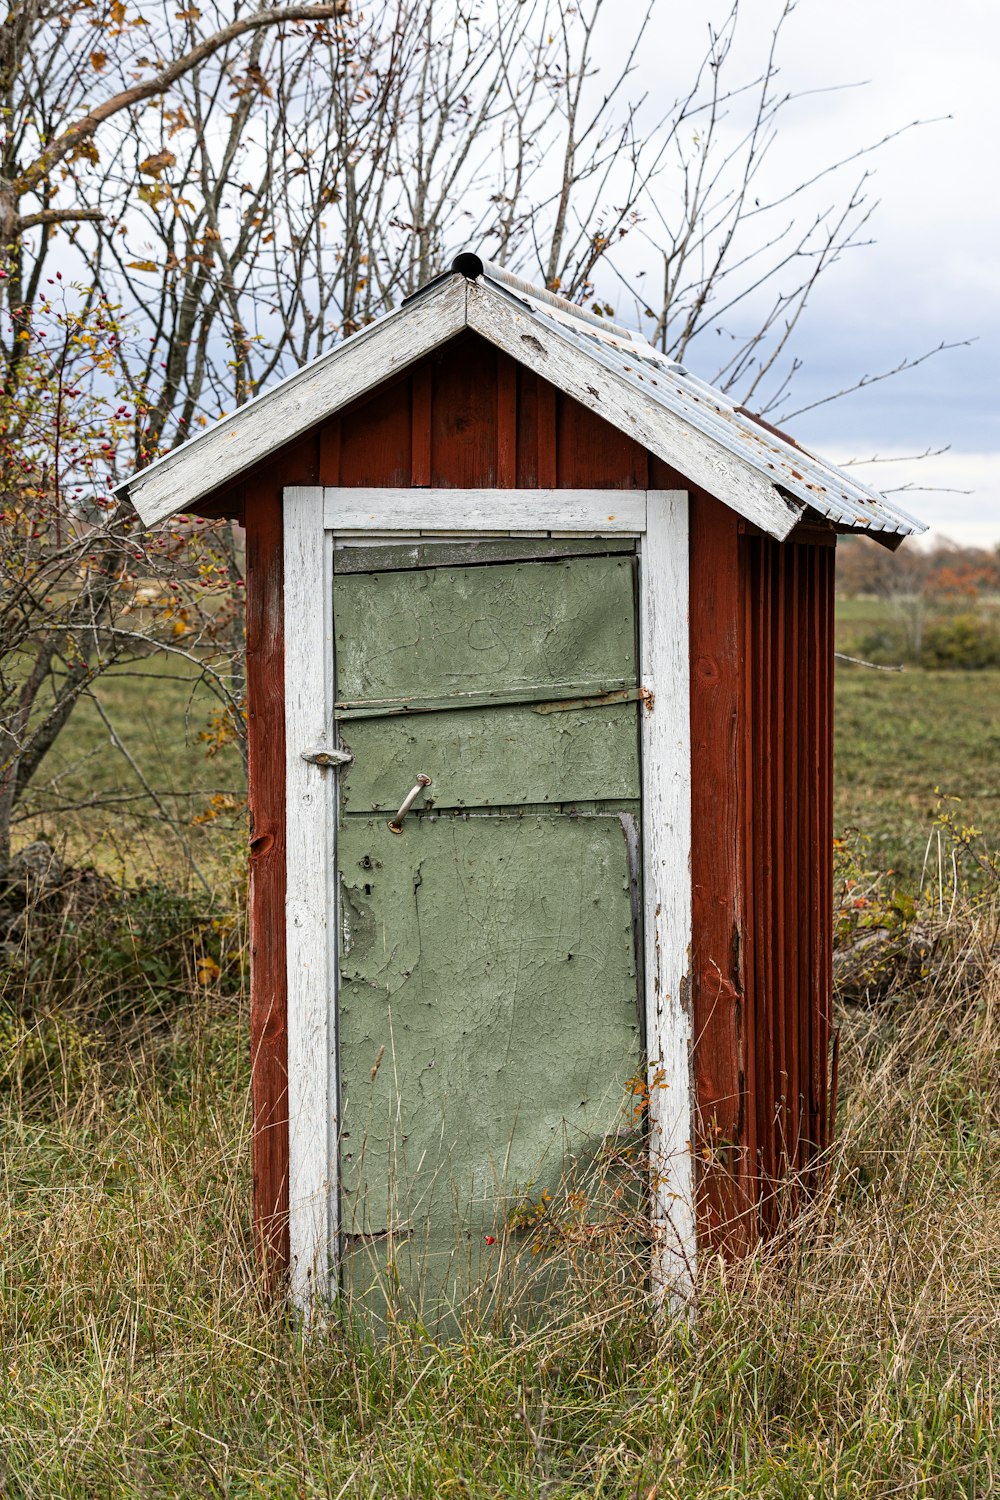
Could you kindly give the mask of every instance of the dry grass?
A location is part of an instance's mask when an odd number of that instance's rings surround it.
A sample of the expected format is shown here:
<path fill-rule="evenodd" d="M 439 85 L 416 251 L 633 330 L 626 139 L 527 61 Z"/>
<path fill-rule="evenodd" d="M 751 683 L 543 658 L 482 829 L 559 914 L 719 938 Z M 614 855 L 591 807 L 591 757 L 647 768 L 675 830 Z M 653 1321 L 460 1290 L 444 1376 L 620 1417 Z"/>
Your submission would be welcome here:
<path fill-rule="evenodd" d="M 241 997 L 195 983 L 141 1023 L 128 1011 L 129 1046 L 113 1042 L 107 1015 L 90 1027 L 84 989 L 53 1019 L 40 975 L 10 979 L 0 1118 L 2 1141 L 0 1316 L 0 1492 L 5 1496 L 401 1496 L 802 1497 L 991 1496 L 1000 1490 L 997 1369 L 1000 1341 L 1000 1001 L 995 900 L 937 915 L 935 963 L 923 977 L 906 967 L 885 1002 L 842 1012 L 841 1127 L 822 1198 L 774 1244 L 738 1266 L 702 1265 L 695 1319 L 655 1334 L 636 1286 L 615 1272 L 619 1245 L 594 1246 L 547 1324 L 524 1330 L 496 1311 L 440 1345 L 419 1328 L 398 1325 L 380 1345 L 367 1344 L 335 1321 L 307 1342 L 280 1306 L 260 1301 L 249 1241 L 248 1107 Z"/>

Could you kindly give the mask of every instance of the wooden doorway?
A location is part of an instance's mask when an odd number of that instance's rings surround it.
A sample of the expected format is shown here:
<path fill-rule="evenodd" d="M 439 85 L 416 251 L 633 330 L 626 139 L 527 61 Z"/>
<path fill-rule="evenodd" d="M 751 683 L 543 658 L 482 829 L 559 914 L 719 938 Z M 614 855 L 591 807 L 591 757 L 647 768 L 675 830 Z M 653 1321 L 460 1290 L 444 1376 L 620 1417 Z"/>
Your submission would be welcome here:
<path fill-rule="evenodd" d="M 300 1302 L 330 1293 L 339 1256 L 355 1285 L 357 1255 L 385 1242 L 453 1266 L 456 1230 L 477 1253 L 495 1234 L 495 1217 L 525 1183 L 563 1170 L 573 1140 L 584 1151 L 611 1128 L 645 1036 L 654 1286 L 683 1288 L 690 1280 L 693 1252 L 688 1011 L 681 989 L 690 935 L 690 781 L 687 616 L 687 496 L 675 493 L 298 490 L 285 491 L 290 1187 L 293 1291 Z M 514 1007 L 525 943 L 536 950 L 531 1005 Z M 386 826 L 420 775 L 429 778 L 397 834 Z M 632 816 L 643 868 L 632 868 L 621 815 Z M 641 1019 L 637 1013 L 634 931 L 643 931 Z M 567 875 L 558 900 L 553 896 L 552 863 Z M 425 713 L 398 711 L 406 697 L 421 699 Z"/>

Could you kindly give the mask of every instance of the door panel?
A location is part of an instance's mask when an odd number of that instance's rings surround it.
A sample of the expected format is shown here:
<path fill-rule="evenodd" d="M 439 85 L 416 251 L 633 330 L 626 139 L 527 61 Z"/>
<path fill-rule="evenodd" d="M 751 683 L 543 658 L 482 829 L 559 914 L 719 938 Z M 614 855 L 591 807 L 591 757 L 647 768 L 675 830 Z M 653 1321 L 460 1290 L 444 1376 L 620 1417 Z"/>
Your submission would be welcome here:
<path fill-rule="evenodd" d="M 597 691 L 635 682 L 636 670 L 632 561 L 630 557 L 581 557 L 562 561 L 335 576 L 334 585 L 338 704 L 443 696 L 467 691 L 488 692 L 553 685 L 552 697 L 565 696 L 572 685 Z"/>
<path fill-rule="evenodd" d="M 488 1240 L 503 1241 L 526 1203 L 557 1195 L 564 1177 L 585 1178 L 627 1124 L 628 1082 L 638 1068 L 640 1037 L 627 844 L 619 817 L 421 818 L 397 838 L 382 820 L 348 819 L 342 837 L 342 941 L 340 1009 L 342 1221 L 346 1285 L 364 1294 L 373 1276 L 372 1249 L 387 1235 L 406 1266 L 405 1300 L 411 1307 L 449 1287 L 449 1300 L 466 1294 Z"/>
<path fill-rule="evenodd" d="M 636 702 L 551 704 L 571 683 L 635 685 L 636 653 L 631 557 L 587 555 L 566 559 L 334 577 L 337 698 L 353 705 L 337 726 L 355 761 L 340 774 L 340 1156 L 343 1285 L 374 1311 L 391 1301 L 424 1313 L 463 1298 L 489 1270 L 493 1245 L 519 1239 L 526 1205 L 591 1171 L 602 1154 L 632 1128 L 628 1083 L 640 1071 L 642 1046 L 637 973 L 638 706 Z M 482 696 L 477 706 L 385 717 L 352 717 L 393 696 L 439 701 L 455 688 Z M 386 825 L 420 772 L 433 780 L 396 835 Z M 491 705 L 489 695 L 527 686 L 541 701 Z"/>
<path fill-rule="evenodd" d="M 487 1224 L 495 1192 L 559 1174 L 564 1144 L 576 1155 L 592 1150 L 619 1123 L 626 1080 L 634 1073 L 639 1037 L 627 845 L 618 817 L 422 818 L 399 839 L 379 820 L 350 820 L 344 832 L 342 864 L 341 1056 L 344 1078 L 342 1163 L 345 1231 L 358 1234 L 427 1216 L 436 1193 L 457 1188 L 467 1202 L 482 1204 Z"/>
<path fill-rule="evenodd" d="M 347 812 L 395 811 L 419 772 L 433 777 L 421 806 L 448 809 L 616 799 L 634 800 L 640 796 L 635 704 L 576 708 L 549 715 L 523 705 L 353 720 L 340 725 L 341 742 L 354 754 L 354 763 L 341 773 L 342 804 Z"/>

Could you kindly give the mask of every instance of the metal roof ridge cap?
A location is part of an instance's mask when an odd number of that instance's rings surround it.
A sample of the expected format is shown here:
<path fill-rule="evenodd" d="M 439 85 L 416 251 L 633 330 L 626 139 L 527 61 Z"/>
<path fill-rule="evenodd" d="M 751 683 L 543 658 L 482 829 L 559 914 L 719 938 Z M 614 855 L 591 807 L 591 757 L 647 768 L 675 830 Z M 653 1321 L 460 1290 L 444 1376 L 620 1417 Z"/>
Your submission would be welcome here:
<path fill-rule="evenodd" d="M 621 334 L 612 331 L 610 325 L 603 326 L 572 314 L 565 313 L 560 307 L 539 301 L 502 282 L 494 281 L 491 277 L 482 276 L 469 284 L 482 289 L 486 289 L 540 317 L 544 318 L 572 332 L 589 336 L 606 345 L 623 350 L 632 350 L 638 358 L 649 346 L 627 331 Z"/>
<path fill-rule="evenodd" d="M 629 329 L 572 302 L 547 288 L 537 287 L 523 278 L 473 252 L 463 252 L 453 259 L 452 269 L 472 281 L 483 281 L 529 305 L 546 315 L 568 320 L 574 325 L 582 323 L 593 333 L 624 341 L 639 348 L 648 347 L 648 342 L 638 330 Z"/>

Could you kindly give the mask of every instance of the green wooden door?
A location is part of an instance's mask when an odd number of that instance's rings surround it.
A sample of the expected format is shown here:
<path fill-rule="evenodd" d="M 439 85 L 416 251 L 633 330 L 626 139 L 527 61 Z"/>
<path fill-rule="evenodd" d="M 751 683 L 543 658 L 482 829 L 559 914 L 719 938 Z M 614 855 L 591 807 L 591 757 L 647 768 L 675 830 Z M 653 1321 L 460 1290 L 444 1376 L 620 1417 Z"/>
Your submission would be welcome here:
<path fill-rule="evenodd" d="M 558 1242 L 558 1217 L 568 1182 L 577 1181 L 630 1128 L 629 1084 L 642 1066 L 636 927 L 639 773 L 634 557 L 603 542 L 566 542 L 562 558 L 531 556 L 554 545 L 504 542 L 338 552 L 333 589 L 338 733 L 355 758 L 341 774 L 339 819 L 341 1180 L 342 1263 L 345 1287 L 372 1307 L 390 1297 L 404 1313 L 433 1318 L 517 1263 L 523 1248 Z M 432 779 L 396 834 L 387 825 L 420 774 Z"/>

